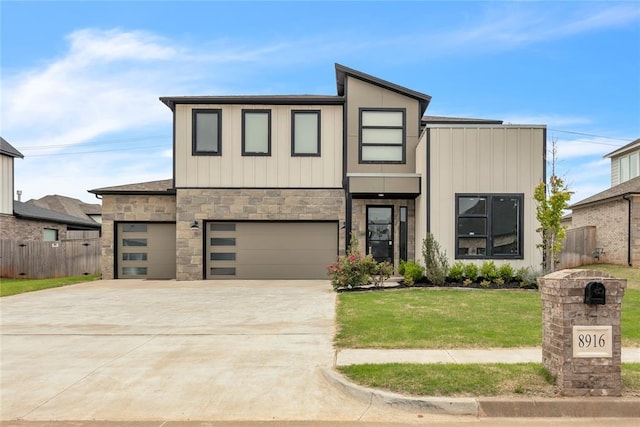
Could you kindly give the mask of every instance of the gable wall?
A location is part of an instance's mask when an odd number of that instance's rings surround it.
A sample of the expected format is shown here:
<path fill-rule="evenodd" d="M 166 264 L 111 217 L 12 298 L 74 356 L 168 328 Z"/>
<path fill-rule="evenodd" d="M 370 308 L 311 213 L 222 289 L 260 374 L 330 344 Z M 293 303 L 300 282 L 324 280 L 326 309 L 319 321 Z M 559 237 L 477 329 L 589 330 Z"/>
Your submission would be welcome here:
<path fill-rule="evenodd" d="M 11 156 L 0 155 L 0 214 L 7 214 L 12 215 L 13 213 L 14 169 L 14 160 Z"/>

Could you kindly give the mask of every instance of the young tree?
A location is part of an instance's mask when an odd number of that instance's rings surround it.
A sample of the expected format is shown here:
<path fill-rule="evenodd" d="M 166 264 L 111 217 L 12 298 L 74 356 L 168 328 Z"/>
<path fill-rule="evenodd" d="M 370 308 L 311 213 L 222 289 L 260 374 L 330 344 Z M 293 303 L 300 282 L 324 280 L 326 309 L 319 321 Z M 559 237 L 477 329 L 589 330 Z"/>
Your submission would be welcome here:
<path fill-rule="evenodd" d="M 542 266 L 545 273 L 553 272 L 558 261 L 557 257 L 562 248 L 563 241 L 566 235 L 566 227 L 561 224 L 564 211 L 568 208 L 571 193 L 562 178 L 558 177 L 555 170 L 557 151 L 557 142 L 553 139 L 551 153 L 551 175 L 548 183 L 542 182 L 535 188 L 534 197 L 537 203 L 536 216 L 539 222 L 540 226 L 536 231 L 540 233 L 542 238 L 542 243 L 537 246 L 542 249 L 543 261 Z"/>

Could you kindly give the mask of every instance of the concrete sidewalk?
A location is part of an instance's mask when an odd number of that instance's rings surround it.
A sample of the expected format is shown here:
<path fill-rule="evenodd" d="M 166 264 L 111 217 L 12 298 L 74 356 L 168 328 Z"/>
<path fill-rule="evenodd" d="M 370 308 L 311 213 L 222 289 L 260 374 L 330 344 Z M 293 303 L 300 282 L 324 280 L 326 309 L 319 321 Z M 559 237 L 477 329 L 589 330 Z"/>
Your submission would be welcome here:
<path fill-rule="evenodd" d="M 517 348 L 515 349 L 454 349 L 432 350 L 398 349 L 344 349 L 336 351 L 335 360 L 335 366 L 342 366 L 358 364 L 403 363 L 457 363 L 461 364 L 480 363 L 513 363 L 542 362 L 542 348 Z M 640 363 L 640 348 L 622 348 L 622 363 Z"/>

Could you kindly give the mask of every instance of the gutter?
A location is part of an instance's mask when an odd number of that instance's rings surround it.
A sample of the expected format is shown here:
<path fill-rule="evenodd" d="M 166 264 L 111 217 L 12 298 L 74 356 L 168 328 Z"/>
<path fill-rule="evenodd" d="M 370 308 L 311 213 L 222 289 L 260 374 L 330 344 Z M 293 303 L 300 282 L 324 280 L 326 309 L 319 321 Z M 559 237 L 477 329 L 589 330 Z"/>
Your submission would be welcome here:
<path fill-rule="evenodd" d="M 627 195 L 623 195 L 622 198 L 628 202 L 628 223 L 627 254 L 627 262 L 628 266 L 632 266 L 631 253 L 631 248 L 632 216 L 632 207 L 631 198 Z"/>

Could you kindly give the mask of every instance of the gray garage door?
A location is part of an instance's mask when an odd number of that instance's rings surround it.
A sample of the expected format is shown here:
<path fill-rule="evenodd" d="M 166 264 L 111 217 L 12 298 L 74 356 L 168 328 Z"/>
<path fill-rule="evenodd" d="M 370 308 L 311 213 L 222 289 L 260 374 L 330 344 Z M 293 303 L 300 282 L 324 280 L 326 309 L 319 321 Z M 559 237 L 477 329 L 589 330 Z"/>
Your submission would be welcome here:
<path fill-rule="evenodd" d="M 338 247 L 338 222 L 212 222 L 207 224 L 207 258 L 206 275 L 209 279 L 327 279 L 326 266 L 335 261 Z"/>
<path fill-rule="evenodd" d="M 176 228 L 175 223 L 118 223 L 116 229 L 117 250 L 116 255 L 116 278 L 134 278 L 167 279 L 176 278 Z"/>

